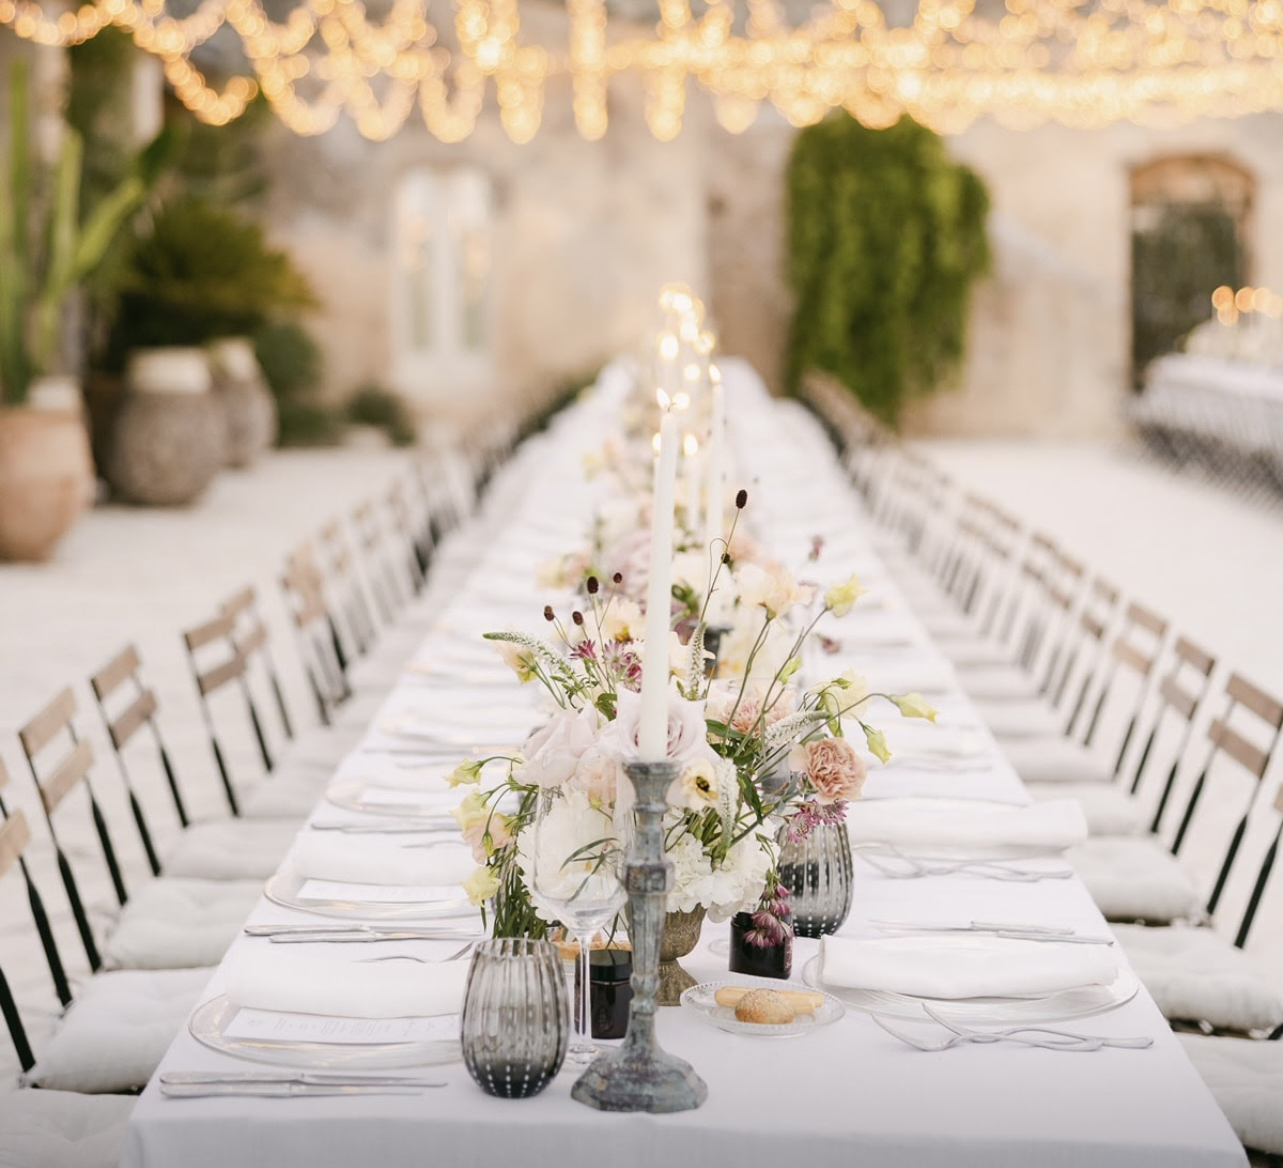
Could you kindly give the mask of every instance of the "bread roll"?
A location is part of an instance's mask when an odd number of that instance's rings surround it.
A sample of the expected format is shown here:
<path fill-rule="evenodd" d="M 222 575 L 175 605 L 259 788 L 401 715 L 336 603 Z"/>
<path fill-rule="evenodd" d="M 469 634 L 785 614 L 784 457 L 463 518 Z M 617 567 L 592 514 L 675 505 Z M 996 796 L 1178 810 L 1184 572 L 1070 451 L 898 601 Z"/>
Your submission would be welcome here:
<path fill-rule="evenodd" d="M 822 993 L 796 990 L 779 989 L 767 991 L 779 996 L 788 1002 L 794 1014 L 811 1014 L 823 1004 L 824 998 Z M 757 990 L 753 987 L 743 986 L 722 986 L 715 992 L 715 1000 L 718 1006 L 735 1009 L 745 996 Z"/>
<path fill-rule="evenodd" d="M 743 995 L 735 1006 L 735 1016 L 740 1022 L 781 1025 L 792 1022 L 795 1016 L 795 1010 L 782 993 L 768 989 L 753 989 Z"/>

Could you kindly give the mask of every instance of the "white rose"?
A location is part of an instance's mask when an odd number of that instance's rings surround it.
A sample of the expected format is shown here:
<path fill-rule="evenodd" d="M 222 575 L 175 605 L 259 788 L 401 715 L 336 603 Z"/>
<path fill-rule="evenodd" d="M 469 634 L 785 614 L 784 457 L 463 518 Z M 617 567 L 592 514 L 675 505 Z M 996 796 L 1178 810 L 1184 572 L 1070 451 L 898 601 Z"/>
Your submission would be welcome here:
<path fill-rule="evenodd" d="M 576 771 L 581 756 L 598 740 L 598 716 L 593 709 L 580 710 L 566 709 L 558 712 L 547 725 L 530 736 L 523 750 L 525 762 L 513 775 L 520 782 L 546 787 L 560 786 L 569 781 Z"/>

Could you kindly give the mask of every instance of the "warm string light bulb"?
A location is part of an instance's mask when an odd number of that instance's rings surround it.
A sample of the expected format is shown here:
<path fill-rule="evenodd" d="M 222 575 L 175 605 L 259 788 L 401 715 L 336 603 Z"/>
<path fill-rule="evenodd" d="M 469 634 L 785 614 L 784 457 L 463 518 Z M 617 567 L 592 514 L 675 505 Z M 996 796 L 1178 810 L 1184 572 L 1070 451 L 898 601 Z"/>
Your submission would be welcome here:
<path fill-rule="evenodd" d="M 718 121 L 734 133 L 748 129 L 762 103 L 769 101 L 792 125 L 807 125 L 840 106 L 870 126 L 887 126 L 905 112 L 940 132 L 957 132 L 982 115 L 1020 129 L 1053 120 L 1081 129 L 1127 119 L 1154 125 L 1283 109 L 1283 4 L 1278 0 L 1008 0 L 1000 15 L 967 0 L 920 0 L 910 23 L 891 27 L 875 0 L 822 0 L 805 23 L 791 28 L 773 0 L 748 0 L 748 22 L 739 28 L 728 0 L 707 0 L 697 14 L 687 0 L 656 0 L 657 23 L 649 36 L 638 21 L 611 35 L 605 0 L 568 0 L 565 44 L 554 49 L 523 42 L 518 0 L 454 0 L 455 50 L 446 50 L 428 16 L 428 0 L 396 0 L 383 22 L 371 20 L 360 0 L 301 0 L 281 23 L 268 18 L 260 0 L 203 0 L 188 16 L 172 17 L 161 0 L 95 0 L 68 11 L 60 0 L 0 0 L 0 22 L 25 39 L 52 46 L 78 44 L 112 24 L 126 30 L 140 47 L 161 57 L 176 95 L 202 119 L 216 124 L 237 117 L 260 89 L 284 123 L 300 134 L 322 133 L 347 114 L 367 137 L 382 139 L 397 133 L 417 104 L 427 128 L 444 141 L 460 141 L 472 133 L 489 92 L 497 98 L 502 126 L 514 142 L 529 141 L 538 131 L 549 80 L 569 76 L 576 127 L 586 139 L 600 138 L 608 128 L 607 93 L 612 76 L 632 72 L 644 77 L 644 115 L 654 136 L 667 140 L 680 132 L 691 82 L 712 95 Z M 214 88 L 190 60 L 193 52 L 226 26 L 239 35 L 249 71 Z M 698 303 L 685 285 L 672 285 L 667 310 L 684 317 Z"/>

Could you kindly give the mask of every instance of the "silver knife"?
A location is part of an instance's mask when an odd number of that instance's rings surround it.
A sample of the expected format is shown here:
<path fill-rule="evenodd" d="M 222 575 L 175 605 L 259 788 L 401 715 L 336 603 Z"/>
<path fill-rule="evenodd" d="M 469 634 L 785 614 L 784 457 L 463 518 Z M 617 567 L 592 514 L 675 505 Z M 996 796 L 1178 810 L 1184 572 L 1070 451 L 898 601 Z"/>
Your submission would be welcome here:
<path fill-rule="evenodd" d="M 393 1086 L 426 1088 L 446 1086 L 445 1081 L 426 1078 L 421 1075 L 353 1072 L 314 1072 L 285 1070 L 278 1072 L 167 1071 L 160 1074 L 158 1081 L 163 1086 L 263 1084 L 295 1083 L 314 1086 Z"/>
<path fill-rule="evenodd" d="M 364 933 L 374 936 L 392 934 L 400 936 L 411 935 L 424 938 L 463 939 L 478 937 L 478 932 L 474 929 L 452 926 L 373 924 L 354 921 L 346 924 L 317 924 L 313 925 L 277 924 L 252 924 L 244 927 L 243 931 L 247 936 L 264 937 L 305 934 L 314 935 Z"/>
<path fill-rule="evenodd" d="M 339 823 L 313 823 L 310 830 L 321 831 L 331 831 L 347 834 L 390 834 L 458 833 L 459 829 L 454 818 L 444 814 L 440 820 L 405 822 L 384 825 Z"/>
<path fill-rule="evenodd" d="M 284 1098 L 313 1096 L 420 1095 L 425 1088 L 417 1086 L 404 1086 L 389 1084 L 351 1085 L 318 1085 L 289 1081 L 266 1082 L 259 1081 L 240 1083 L 198 1083 L 190 1084 L 160 1083 L 159 1090 L 163 1095 L 174 1098 L 229 1097 L 253 1097 Z"/>
<path fill-rule="evenodd" d="M 355 931 L 344 933 L 335 932 L 274 934 L 267 938 L 271 944 L 341 943 L 373 943 L 391 941 L 481 939 L 475 934 L 445 934 L 441 933 L 407 932 L 398 933 L 392 932 L 374 933 Z"/>

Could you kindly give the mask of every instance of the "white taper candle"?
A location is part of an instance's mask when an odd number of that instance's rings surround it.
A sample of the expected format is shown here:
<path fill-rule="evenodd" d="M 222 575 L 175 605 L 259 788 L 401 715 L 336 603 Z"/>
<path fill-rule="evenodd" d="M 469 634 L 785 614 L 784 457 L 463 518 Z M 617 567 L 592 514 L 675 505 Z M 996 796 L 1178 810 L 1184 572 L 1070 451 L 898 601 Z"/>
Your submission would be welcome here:
<path fill-rule="evenodd" d="M 713 542 L 724 537 L 724 476 L 723 451 L 725 424 L 724 387 L 720 382 L 714 382 L 711 387 L 711 428 L 707 456 L 707 477 L 705 511 L 705 544 L 709 555 L 714 554 Z M 721 551 L 720 545 L 716 550 Z"/>
<path fill-rule="evenodd" d="M 639 760 L 645 762 L 663 761 L 667 757 L 668 735 L 669 638 L 671 620 L 672 574 L 675 493 L 677 475 L 678 433 L 676 416 L 666 410 L 661 421 L 659 452 L 654 471 L 652 524 L 641 698 L 638 734 Z"/>

